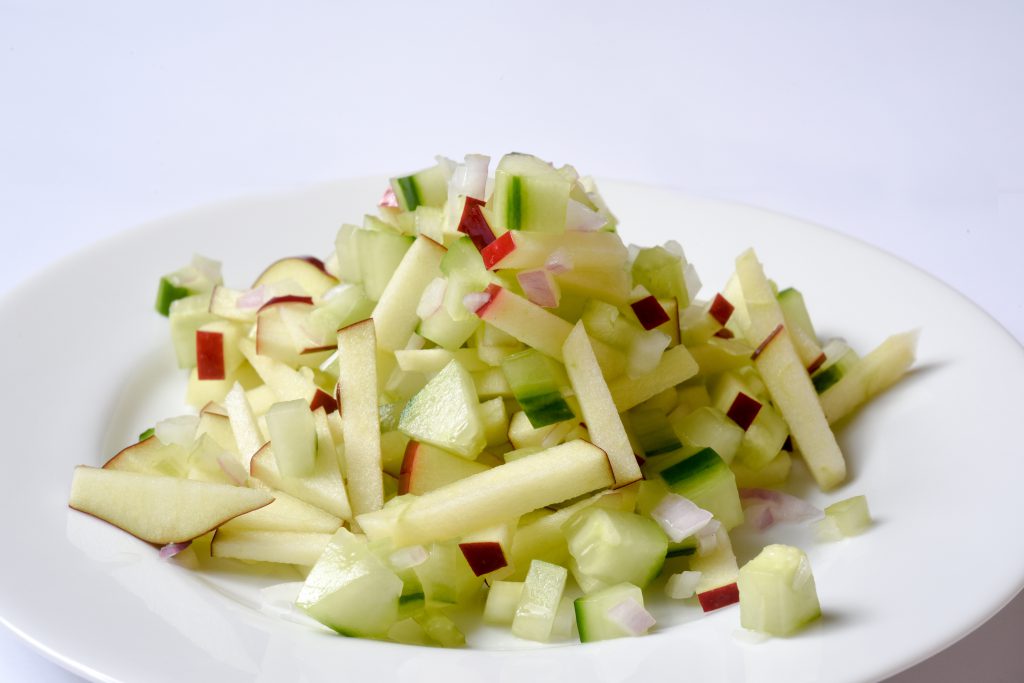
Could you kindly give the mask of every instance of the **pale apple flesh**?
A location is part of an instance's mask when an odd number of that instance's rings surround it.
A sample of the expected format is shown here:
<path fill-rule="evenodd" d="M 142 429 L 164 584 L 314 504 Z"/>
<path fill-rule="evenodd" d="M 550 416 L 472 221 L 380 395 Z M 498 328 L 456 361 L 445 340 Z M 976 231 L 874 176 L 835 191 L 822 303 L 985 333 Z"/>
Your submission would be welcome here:
<path fill-rule="evenodd" d="M 78 466 L 73 476 L 69 507 L 104 520 L 147 542 L 159 545 L 186 542 L 203 535 L 238 516 L 270 504 L 274 498 L 269 492 L 242 487 L 125 471 Z"/>

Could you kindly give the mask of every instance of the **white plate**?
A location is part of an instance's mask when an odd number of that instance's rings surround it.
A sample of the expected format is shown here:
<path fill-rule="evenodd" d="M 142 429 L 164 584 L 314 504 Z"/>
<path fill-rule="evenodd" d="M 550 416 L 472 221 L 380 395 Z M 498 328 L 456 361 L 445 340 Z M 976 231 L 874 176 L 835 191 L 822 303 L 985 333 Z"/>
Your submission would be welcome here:
<path fill-rule="evenodd" d="M 660 680 L 669 670 L 694 681 L 868 681 L 892 674 L 948 646 L 994 613 L 1018 591 L 1024 578 L 1024 544 L 1016 543 L 1019 482 L 1024 469 L 1018 450 L 1024 355 L 1020 346 L 984 313 L 944 285 L 891 256 L 813 225 L 751 208 L 688 198 L 661 190 L 611 183 L 602 186 L 629 239 L 643 244 L 675 238 L 684 244 L 710 291 L 724 283 L 736 253 L 754 244 L 771 277 L 802 289 L 822 336 L 841 335 L 864 352 L 893 332 L 922 328 L 919 370 L 864 411 L 840 434 L 852 475 L 848 484 L 831 495 L 809 494 L 818 503 L 866 492 L 878 523 L 868 534 L 832 545 L 808 545 L 825 617 L 796 637 L 755 642 L 739 633 L 736 607 L 696 619 L 696 608 L 679 605 L 675 624 L 645 638 L 523 651 L 425 649 L 341 638 L 261 614 L 255 607 L 251 581 L 227 576 L 201 577 L 157 559 L 151 548 L 98 521 L 67 510 L 65 502 L 74 464 L 99 464 L 147 425 L 180 409 L 184 382 L 173 366 L 164 320 L 151 311 L 156 277 L 186 261 L 194 251 L 224 259 L 227 283 L 246 283 L 276 256 L 329 251 L 338 223 L 357 220 L 378 198 L 382 181 L 360 179 L 274 198 L 241 201 L 174 217 L 119 236 L 57 265 L 9 295 L 0 306 L 0 375 L 3 379 L 4 469 L 0 481 L 0 534 L 5 544 L 0 616 L 4 623 L 67 668 L 97 681 L 333 681 L 337 680 L 578 681 Z"/>

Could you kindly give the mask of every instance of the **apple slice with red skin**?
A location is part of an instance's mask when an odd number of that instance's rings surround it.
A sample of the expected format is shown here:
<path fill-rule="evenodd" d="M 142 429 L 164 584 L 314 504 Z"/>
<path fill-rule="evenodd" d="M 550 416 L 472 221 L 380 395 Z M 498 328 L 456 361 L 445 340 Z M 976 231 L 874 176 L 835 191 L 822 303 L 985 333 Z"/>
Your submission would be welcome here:
<path fill-rule="evenodd" d="M 729 584 L 722 586 L 697 594 L 698 600 L 704 612 L 709 612 L 739 602 L 739 593 L 737 583 L 734 582 Z"/>
<path fill-rule="evenodd" d="M 187 469 L 187 452 L 179 446 L 173 445 L 165 445 L 154 436 L 150 437 L 123 449 L 112 457 L 103 465 L 103 469 L 120 470 L 148 474 L 160 474 L 166 476 L 183 476 Z"/>
<path fill-rule="evenodd" d="M 108 522 L 147 542 L 160 545 L 190 541 L 205 534 L 231 519 L 269 504 L 274 497 L 265 491 L 236 486 L 110 469 L 78 466 L 73 477 L 69 506 Z"/>
<path fill-rule="evenodd" d="M 203 380 L 225 380 L 224 337 L 223 333 L 199 329 L 196 332 L 196 351 L 198 379 Z"/>
<path fill-rule="evenodd" d="M 742 392 L 738 392 L 727 412 L 726 415 L 745 431 L 748 430 L 762 408 L 762 404 L 757 400 Z"/>
<path fill-rule="evenodd" d="M 253 287 L 291 280 L 297 283 L 312 297 L 320 297 L 328 290 L 340 283 L 336 278 L 328 273 L 324 264 L 320 259 L 310 256 L 298 256 L 285 258 L 274 262 L 263 271 L 254 283 Z"/>
<path fill-rule="evenodd" d="M 493 541 L 480 541 L 478 542 L 464 542 L 459 544 L 459 548 L 473 572 L 477 577 L 485 575 L 508 566 L 508 562 L 500 543 Z"/>
<path fill-rule="evenodd" d="M 630 304 L 630 305 L 642 327 L 646 330 L 654 329 L 670 321 L 670 317 L 656 297 L 649 295 Z"/>
<path fill-rule="evenodd" d="M 407 444 L 401 468 L 398 495 L 409 493 L 419 495 L 488 469 L 486 465 L 463 458 L 432 445 L 412 440 Z"/>
<path fill-rule="evenodd" d="M 457 229 L 468 236 L 479 251 L 483 251 L 487 246 L 494 242 L 496 238 L 481 209 L 486 203 L 476 198 L 467 196 L 465 200 L 464 209 Z"/>

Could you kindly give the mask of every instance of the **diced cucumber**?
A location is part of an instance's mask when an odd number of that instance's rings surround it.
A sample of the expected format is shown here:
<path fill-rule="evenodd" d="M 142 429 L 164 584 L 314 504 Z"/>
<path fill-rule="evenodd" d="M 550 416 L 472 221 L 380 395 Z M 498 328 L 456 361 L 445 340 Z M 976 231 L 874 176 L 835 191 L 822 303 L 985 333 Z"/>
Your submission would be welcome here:
<path fill-rule="evenodd" d="M 421 625 L 428 636 L 443 647 L 460 647 L 465 645 L 465 637 L 452 619 L 442 612 L 428 610 L 425 614 L 415 617 L 416 621 Z"/>
<path fill-rule="evenodd" d="M 644 603 L 642 590 L 638 586 L 627 583 L 619 583 L 596 591 L 576 599 L 574 603 L 577 625 L 581 642 L 590 642 L 632 636 L 619 623 L 609 616 L 609 612 L 622 603 L 631 600 L 642 608 Z"/>
<path fill-rule="evenodd" d="M 561 387 L 568 383 L 564 369 L 554 360 L 534 349 L 529 349 L 507 357 L 502 363 L 501 367 L 515 397 L 534 428 L 539 428 L 576 417 L 561 394 Z"/>
<path fill-rule="evenodd" d="M 165 275 L 160 279 L 154 308 L 161 314 L 168 317 L 172 303 L 181 299 L 198 294 L 209 293 L 214 287 L 223 284 L 220 272 L 220 263 L 206 258 L 196 254 L 190 264 L 174 272 Z"/>
<path fill-rule="evenodd" d="M 791 469 L 792 457 L 787 451 L 783 450 L 765 466 L 757 470 L 748 467 L 742 463 L 734 460 L 729 466 L 735 474 L 738 488 L 761 488 L 777 486 L 783 483 L 787 480 Z"/>
<path fill-rule="evenodd" d="M 643 587 L 655 578 L 661 570 L 666 555 L 668 540 L 661 528 L 652 520 L 634 513 L 590 507 L 574 515 L 563 527 L 570 553 L 576 562 L 579 572 L 604 584 L 616 584 L 624 581 Z"/>
<path fill-rule="evenodd" d="M 805 367 L 813 367 L 821 362 L 822 349 L 813 326 L 802 295 L 797 289 L 788 288 L 778 292 L 776 297 L 793 344 L 799 356 Z"/>
<path fill-rule="evenodd" d="M 455 240 L 448 246 L 448 250 L 442 259 L 440 267 L 442 272 L 448 279 L 444 297 L 444 306 L 453 321 L 477 320 L 476 316 L 465 307 L 464 299 L 467 294 L 484 291 L 493 280 L 491 273 L 485 267 L 481 255 L 469 237 L 463 236 Z"/>
<path fill-rule="evenodd" d="M 859 355 L 841 339 L 831 339 L 825 346 L 823 350 L 826 360 L 816 372 L 811 376 L 812 382 L 817 393 L 821 394 L 841 379 L 849 369 L 859 361 Z"/>
<path fill-rule="evenodd" d="M 429 443 L 458 454 L 468 459 L 474 459 L 487 444 L 479 412 L 479 404 L 472 378 L 457 361 L 453 360 L 428 382 L 426 386 L 411 398 L 402 412 L 398 428 L 410 438 Z"/>
<path fill-rule="evenodd" d="M 743 627 L 779 636 L 789 635 L 810 621 L 820 616 L 821 612 L 811 568 L 806 556 L 800 549 L 790 546 L 774 544 L 766 547 L 740 570 L 737 582 L 740 596 L 740 619 Z"/>
<path fill-rule="evenodd" d="M 297 599 L 297 606 L 315 619 L 344 635 L 363 637 L 383 637 L 398 618 L 398 603 L 404 584 L 370 549 L 364 538 L 354 535 L 343 527 L 335 533 L 323 554 L 310 572 Z"/>
<path fill-rule="evenodd" d="M 170 334 L 174 348 L 179 368 L 185 368 L 196 367 L 196 352 L 195 333 L 199 328 L 208 323 L 216 321 L 217 317 L 209 312 L 211 292 L 206 292 L 174 300 L 169 307 L 169 318 Z"/>
<path fill-rule="evenodd" d="M 843 537 L 858 535 L 868 529 L 871 525 L 872 521 L 865 496 L 861 495 L 845 499 L 825 507 L 825 518 L 818 523 L 817 530 L 820 537 L 824 540 L 837 540 Z"/>
<path fill-rule="evenodd" d="M 632 265 L 633 284 L 642 286 L 659 299 L 676 299 L 680 306 L 688 306 L 691 300 L 696 294 L 696 289 L 699 284 L 691 267 L 682 255 L 676 254 L 661 246 L 640 249 Z"/>
<path fill-rule="evenodd" d="M 512 633 L 520 638 L 547 643 L 550 639 L 567 579 L 567 570 L 562 567 L 534 559 L 527 574 L 512 623 Z"/>
<path fill-rule="evenodd" d="M 483 583 L 482 579 L 474 575 L 462 553 L 455 542 L 435 542 L 429 547 L 429 559 L 413 568 L 422 586 L 427 608 L 431 609 L 448 605 L 461 604 L 473 596 Z"/>
<path fill-rule="evenodd" d="M 162 276 L 159 282 L 155 308 L 160 314 L 165 316 L 169 315 L 170 307 L 173 302 L 195 294 L 195 292 L 186 287 L 178 286 L 173 283 L 169 276 Z"/>
<path fill-rule="evenodd" d="M 572 184 L 549 164 L 531 155 L 513 153 L 503 157 L 496 168 L 494 192 L 489 205 L 497 222 L 497 228 L 508 230 L 525 230 L 549 232 L 563 232 L 565 228 L 567 207 Z"/>
<path fill-rule="evenodd" d="M 369 316 L 373 309 L 373 302 L 368 299 L 364 291 L 360 286 L 349 283 L 345 283 L 330 290 L 325 294 L 324 299 L 308 316 L 307 321 L 314 336 L 319 338 L 334 334 L 337 330 L 363 319 Z"/>
<path fill-rule="evenodd" d="M 445 349 L 453 351 L 458 350 L 474 333 L 482 323 L 479 319 L 471 315 L 459 320 L 454 319 L 446 306 L 443 305 L 426 318 L 422 319 L 417 328 L 416 333 L 431 342 Z M 466 310 L 463 305 L 462 310 Z"/>
<path fill-rule="evenodd" d="M 744 438 L 744 431 L 719 409 L 708 406 L 697 409 L 679 419 L 673 426 L 674 432 L 685 446 L 712 448 L 727 463 L 731 463 L 739 449 Z"/>
<path fill-rule="evenodd" d="M 339 279 L 343 282 L 358 284 L 363 282 L 361 263 L 355 239 L 356 233 L 361 230 L 358 226 L 350 224 L 343 224 L 339 229 L 335 241 L 335 252 L 337 256 L 337 272 Z"/>
<path fill-rule="evenodd" d="M 680 456 L 677 461 L 659 471 L 659 475 L 669 487 L 671 491 L 688 499 L 701 508 L 710 511 L 719 522 L 728 530 L 742 523 L 744 518 L 734 475 L 722 458 L 712 448 L 703 448 L 695 452 L 685 448 L 678 452 Z M 672 454 L 659 457 L 666 458 L 679 457 Z"/>
<path fill-rule="evenodd" d="M 448 189 L 448 177 L 443 166 L 439 164 L 433 167 L 406 176 L 391 178 L 390 183 L 400 207 L 405 212 L 415 211 L 419 206 L 443 207 L 447 199 Z"/>
<path fill-rule="evenodd" d="M 629 422 L 633 432 L 645 456 L 648 457 L 677 450 L 682 444 L 664 412 L 653 409 L 645 409 L 641 406 L 629 412 Z"/>

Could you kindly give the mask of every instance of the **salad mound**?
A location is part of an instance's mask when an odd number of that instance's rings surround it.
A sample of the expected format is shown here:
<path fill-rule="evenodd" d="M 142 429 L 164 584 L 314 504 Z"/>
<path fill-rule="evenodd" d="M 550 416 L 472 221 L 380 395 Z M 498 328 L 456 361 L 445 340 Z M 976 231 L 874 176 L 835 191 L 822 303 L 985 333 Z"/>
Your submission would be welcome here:
<path fill-rule="evenodd" d="M 490 171 L 490 158 L 474 154 L 391 180 L 378 205 L 359 225 L 342 224 L 328 258 L 292 257 L 273 262 L 247 289 L 224 286 L 218 262 L 202 257 L 159 280 L 156 310 L 167 316 L 178 365 L 189 373 L 186 399 L 198 412 L 160 421 L 100 468 L 81 466 L 74 473 L 70 504 L 159 547 L 164 558 L 184 553 L 267 566 L 292 565 L 303 579 L 289 600 L 295 609 L 344 635 L 448 646 L 464 645 L 467 626 L 479 621 L 531 641 L 597 640 L 640 635 L 658 627 L 644 600 L 658 584 L 672 598 L 711 611 L 739 602 L 743 626 L 778 635 L 791 633 L 820 614 L 813 574 L 802 549 L 772 544 L 740 569 L 729 537 L 733 528 L 822 518 L 821 510 L 780 491 L 798 457 L 823 491 L 843 483 L 847 467 L 831 427 L 902 376 L 914 360 L 915 334 L 896 334 L 862 357 L 840 339 L 820 340 L 799 290 L 776 287 L 751 249 L 737 256 L 733 277 L 702 299 L 698 273 L 676 241 L 642 248 L 622 242 L 618 222 L 591 179 L 526 154 L 508 154 Z M 822 540 L 861 532 L 871 524 L 864 499 L 836 502 L 819 526 Z"/>

